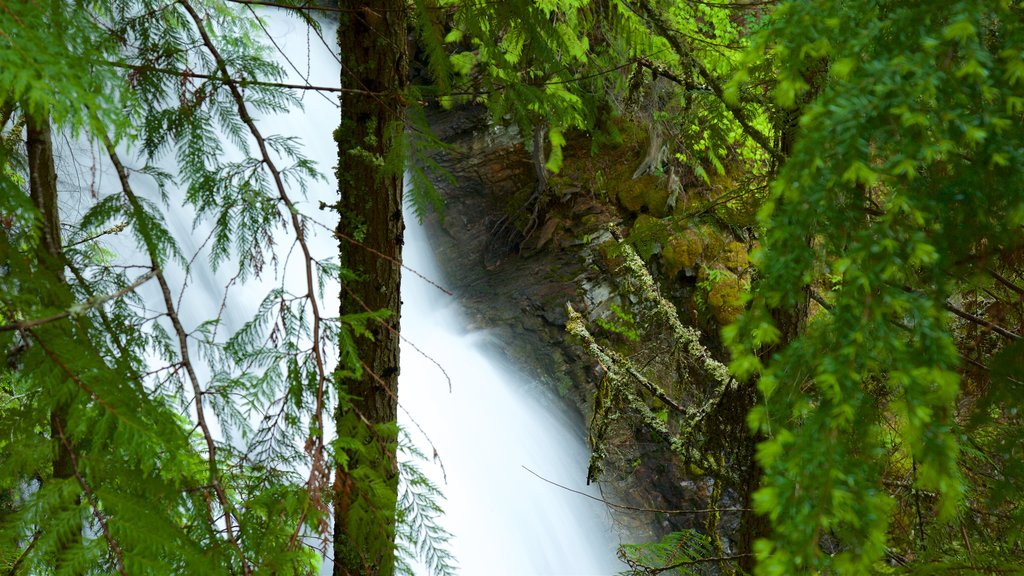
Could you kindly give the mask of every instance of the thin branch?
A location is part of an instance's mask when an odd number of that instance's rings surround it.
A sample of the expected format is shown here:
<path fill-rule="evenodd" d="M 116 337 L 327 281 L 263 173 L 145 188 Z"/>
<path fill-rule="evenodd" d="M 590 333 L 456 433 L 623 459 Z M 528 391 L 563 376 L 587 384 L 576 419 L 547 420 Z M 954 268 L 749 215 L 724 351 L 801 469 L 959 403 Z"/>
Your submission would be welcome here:
<path fill-rule="evenodd" d="M 302 11 L 313 11 L 329 13 L 343 13 L 354 12 L 354 10 L 333 7 L 314 5 L 308 2 L 298 5 L 288 4 L 280 2 L 274 2 L 266 0 L 228 0 L 229 2 L 249 6 L 261 6 L 281 8 Z"/>
<path fill-rule="evenodd" d="M 10 567 L 10 569 L 7 573 L 7 576 L 16 576 L 18 573 L 18 569 L 22 563 L 27 558 L 38 542 L 43 532 L 37 530 L 33 535 L 32 539 L 29 544 Z"/>
<path fill-rule="evenodd" d="M 810 299 L 814 301 L 827 311 L 832 312 L 833 308 L 824 298 L 815 291 L 811 290 L 809 294 Z"/>
<path fill-rule="evenodd" d="M 750 510 L 746 508 L 716 508 L 676 510 L 640 507 L 635 507 L 612 502 L 563 485 L 544 477 L 524 465 L 523 464 L 522 468 L 539 479 L 545 482 L 567 491 L 571 492 L 602 503 L 610 507 L 619 509 L 632 511 L 660 513 L 672 515 L 700 514 L 718 512 L 742 512 Z"/>
<path fill-rule="evenodd" d="M 642 567 L 646 574 L 655 575 L 682 567 L 708 563 L 727 562 L 738 560 L 742 558 L 754 556 L 754 553 L 745 553 L 729 556 L 723 556 L 703 558 L 681 561 L 673 564 L 660 567 L 649 566 L 638 564 Z"/>
<path fill-rule="evenodd" d="M 243 88 L 251 86 L 259 86 L 301 90 L 311 90 L 323 92 L 344 93 L 351 93 L 376 96 L 380 93 L 365 90 L 327 86 L 321 86 L 309 84 L 296 84 L 248 79 L 241 79 L 229 77 L 225 71 L 222 75 L 215 75 L 200 73 L 193 71 L 159 67 L 146 64 L 129 64 L 121 62 L 104 62 L 108 65 L 140 72 L 151 72 L 171 75 L 176 77 L 215 81 L 228 85 L 232 84 Z"/>
<path fill-rule="evenodd" d="M 401 333 L 388 323 L 378 318 L 377 321 L 382 327 L 408 344 L 417 352 L 436 366 L 446 378 L 450 393 L 452 390 L 452 381 L 446 370 L 442 367 L 440 363 L 418 347 L 411 341 L 404 337 Z M 357 302 L 364 311 L 371 314 L 375 312 L 346 285 L 342 284 L 343 288 L 349 296 Z"/>
<path fill-rule="evenodd" d="M 112 294 L 93 297 L 73 306 L 68 310 L 45 318 L 21 321 L 0 325 L 0 332 L 6 331 L 25 330 L 64 319 L 70 316 L 81 314 L 88 309 L 100 306 L 108 302 L 119 298 L 133 291 L 159 273 L 156 269 L 151 271 L 137 279 L 131 284 Z"/>
<path fill-rule="evenodd" d="M 985 270 L 994 278 L 1006 287 L 1016 293 L 1020 296 L 1024 296 L 1024 289 L 1018 286 L 1009 279 L 990 268 Z"/>
<path fill-rule="evenodd" d="M 372 253 L 393 263 L 398 264 L 404 269 L 415 275 L 444 293 L 449 296 L 453 296 L 453 293 L 436 282 L 428 278 L 422 274 L 406 265 L 400 260 L 387 255 L 380 252 L 375 249 L 355 240 L 341 232 L 331 230 L 331 233 L 337 237 L 349 243 L 362 248 Z M 329 230 L 326 226 L 318 223 L 317 224 Z"/>
<path fill-rule="evenodd" d="M 249 11 L 253 14 L 258 25 L 264 33 L 267 38 L 277 51 L 279 56 L 284 59 L 295 72 L 305 83 L 306 89 L 313 89 L 330 104 L 340 109 L 340 104 L 336 101 L 326 96 L 322 90 L 315 90 L 309 81 L 308 74 L 303 74 L 281 47 L 256 13 L 252 6 L 248 6 Z"/>
<path fill-rule="evenodd" d="M 220 74 L 227 79 L 225 83 L 235 102 L 239 117 L 247 127 L 258 145 L 263 163 L 271 174 L 279 198 L 286 206 L 294 233 L 303 255 L 307 293 L 313 318 L 312 348 L 318 376 L 315 411 L 312 416 L 317 434 L 311 436 L 307 451 L 313 460 L 307 485 L 311 487 L 317 484 L 315 477 L 324 470 L 319 465 L 324 456 L 324 441 L 323 436 L 324 424 L 325 388 L 329 378 L 320 345 L 321 338 L 322 320 L 316 295 L 315 262 L 306 241 L 305 227 L 299 217 L 299 210 L 289 196 L 280 170 L 269 153 L 266 141 L 250 114 L 239 83 L 232 79 L 225 60 L 207 32 L 202 18 L 188 0 L 178 0 L 193 20 L 207 50 L 213 58 Z M 289 542 L 289 549 L 293 549 L 306 517 L 304 512 Z"/>
<path fill-rule="evenodd" d="M 65 244 L 63 247 L 65 249 L 87 243 L 106 235 L 119 233 L 127 228 L 127 223 L 123 222 L 112 227 L 80 240 L 70 243 Z"/>
<path fill-rule="evenodd" d="M 831 314 L 833 310 L 833 306 L 828 303 L 823 297 L 812 290 L 809 295 L 811 299 L 815 301 Z M 989 367 L 984 364 L 961 353 L 958 353 L 959 358 L 963 361 L 983 371 L 990 371 Z M 890 324 L 895 326 L 906 332 L 912 332 L 911 328 L 900 322 L 895 320 L 890 320 Z M 1019 383 L 1017 380 L 1010 378 L 1010 380 Z"/>
<path fill-rule="evenodd" d="M 1021 336 L 996 324 L 985 319 L 965 311 L 955 306 L 948 302 L 944 302 L 944 306 L 946 310 L 951 312 L 957 316 L 971 322 L 989 329 L 998 334 L 1012 340 L 1019 340 Z"/>
<path fill-rule="evenodd" d="M 154 247 L 145 242 L 145 247 L 154 269 L 173 330 L 177 337 L 181 360 L 193 390 L 198 425 L 202 431 L 209 457 L 208 465 L 210 480 L 223 511 L 228 540 L 240 555 L 243 574 L 247 576 L 252 572 L 246 556 L 235 536 L 234 525 L 231 513 L 231 504 L 219 480 L 219 471 L 216 455 L 216 444 L 211 430 L 206 420 L 202 387 L 191 360 L 189 351 L 187 334 L 180 320 L 169 284 L 158 268 L 159 259 Z M 134 212 L 142 212 L 142 205 L 130 185 L 128 171 L 121 161 L 111 140 L 106 134 L 102 134 L 101 138 L 117 174 L 124 194 Z"/>
<path fill-rule="evenodd" d="M 117 542 L 111 534 L 105 517 L 102 513 L 92 491 L 79 470 L 77 458 L 64 433 L 63 426 L 59 420 L 54 420 L 61 442 L 68 450 L 74 474 L 88 501 L 94 517 L 99 524 L 105 540 L 113 553 L 118 572 L 124 576 L 128 576 L 124 565 L 123 554 Z"/>
<path fill-rule="evenodd" d="M 389 388 L 386 382 L 364 362 L 360 359 L 360 363 L 364 369 L 396 403 L 409 418 L 412 423 L 421 433 L 430 445 L 433 452 L 433 457 L 440 467 L 446 483 L 447 483 L 447 473 L 436 446 L 431 438 L 418 422 L 399 400 L 393 389 Z"/>

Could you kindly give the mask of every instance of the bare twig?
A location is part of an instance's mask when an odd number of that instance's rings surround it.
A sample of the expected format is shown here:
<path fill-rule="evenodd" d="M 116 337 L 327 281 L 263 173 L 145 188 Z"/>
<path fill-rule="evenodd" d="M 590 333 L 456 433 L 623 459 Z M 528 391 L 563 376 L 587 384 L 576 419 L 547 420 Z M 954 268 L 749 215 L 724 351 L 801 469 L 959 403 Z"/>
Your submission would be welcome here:
<path fill-rule="evenodd" d="M 452 390 L 452 381 L 447 372 L 441 364 L 413 343 L 392 326 L 388 323 L 378 318 L 377 322 L 388 331 L 396 336 L 409 345 L 422 356 L 433 363 L 441 372 L 447 381 L 450 393 Z M 376 312 L 367 306 L 364 301 L 357 296 L 346 284 L 341 285 L 348 295 L 356 301 L 365 312 L 370 313 Z"/>
<path fill-rule="evenodd" d="M 563 485 L 542 476 L 536 472 L 525 466 L 520 466 L 525 470 L 539 479 L 550 484 L 562 489 L 602 503 L 614 508 L 633 511 L 661 513 L 672 515 L 699 514 L 717 512 L 741 512 L 749 510 L 746 508 L 716 508 L 694 509 L 664 509 L 630 506 L 609 501 Z"/>
<path fill-rule="evenodd" d="M 404 269 L 410 272 L 449 296 L 453 296 L 453 293 L 449 290 L 415 270 L 407 266 L 400 260 L 384 254 L 338 231 L 331 231 L 335 236 L 349 243 L 362 248 L 380 257 L 399 265 Z"/>
<path fill-rule="evenodd" d="M 986 328 L 1011 340 L 1019 340 L 1021 336 L 996 324 L 985 319 L 965 311 L 955 306 L 948 302 L 944 302 L 944 308 L 959 317 Z"/>
<path fill-rule="evenodd" d="M 1016 293 L 1020 296 L 1024 296 L 1024 288 L 1022 288 L 1001 274 L 990 268 L 986 268 L 987 272 L 994 278 L 1006 287 Z"/>
<path fill-rule="evenodd" d="M 352 93 L 368 95 L 377 95 L 378 93 L 358 89 L 327 86 L 321 86 L 309 84 L 305 85 L 247 79 L 232 78 L 225 71 L 221 76 L 200 73 L 189 70 L 181 70 L 169 68 L 164 68 L 150 65 L 130 64 L 119 62 L 104 62 L 108 65 L 140 72 L 153 72 L 185 78 L 192 78 L 220 82 L 226 85 L 235 85 L 240 87 L 259 86 L 301 90 L 310 90 L 335 93 Z"/>
<path fill-rule="evenodd" d="M 75 242 L 65 244 L 63 247 L 65 249 L 83 244 L 92 241 L 105 235 L 118 233 L 126 229 L 128 223 L 122 222 L 110 228 Z"/>
<path fill-rule="evenodd" d="M 722 556 L 692 559 L 678 562 L 668 565 L 657 567 L 644 565 L 640 565 L 643 569 L 645 574 L 651 575 L 655 575 L 674 570 L 681 567 L 709 563 L 713 563 L 737 561 L 742 558 L 754 556 L 753 552 L 728 556 Z"/>

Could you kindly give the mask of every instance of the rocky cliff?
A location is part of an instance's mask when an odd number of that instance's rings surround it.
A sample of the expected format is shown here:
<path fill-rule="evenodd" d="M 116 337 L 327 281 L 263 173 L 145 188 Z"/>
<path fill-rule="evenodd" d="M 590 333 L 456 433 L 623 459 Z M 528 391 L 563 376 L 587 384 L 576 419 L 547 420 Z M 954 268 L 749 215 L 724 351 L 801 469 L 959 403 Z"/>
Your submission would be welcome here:
<path fill-rule="evenodd" d="M 565 169 L 552 180 L 549 192 L 539 205 L 529 201 L 533 186 L 530 156 L 515 133 L 489 126 L 484 110 L 471 107 L 450 111 L 433 111 L 430 120 L 436 135 L 452 147 L 438 156 L 440 163 L 456 177 L 455 185 L 438 180 L 446 206 L 442 217 L 430 216 L 426 225 L 448 283 L 478 326 L 493 331 L 497 348 L 515 365 L 554 389 L 577 410 L 584 423 L 592 417 L 597 382 L 604 376 L 599 366 L 565 333 L 567 303 L 593 321 L 615 319 L 612 310 L 623 298 L 608 272 L 612 257 L 603 249 L 613 240 L 607 225 L 635 226 L 635 215 L 664 216 L 672 208 L 669 187 L 650 176 L 633 179 L 636 166 L 643 161 L 647 144 L 640 135 L 593 154 L 583 137 L 567 146 Z M 637 423 L 623 422 L 608 441 L 606 461 L 600 483 L 605 498 L 624 507 L 612 508 L 625 541 L 651 540 L 673 529 L 702 526 L 703 518 L 692 514 L 669 514 L 657 511 L 706 507 L 714 484 L 685 469 L 667 451 L 665 443 Z M 674 284 L 682 292 L 691 289 L 695 280 L 684 272 Z M 719 527 L 728 530 L 726 518 Z"/>

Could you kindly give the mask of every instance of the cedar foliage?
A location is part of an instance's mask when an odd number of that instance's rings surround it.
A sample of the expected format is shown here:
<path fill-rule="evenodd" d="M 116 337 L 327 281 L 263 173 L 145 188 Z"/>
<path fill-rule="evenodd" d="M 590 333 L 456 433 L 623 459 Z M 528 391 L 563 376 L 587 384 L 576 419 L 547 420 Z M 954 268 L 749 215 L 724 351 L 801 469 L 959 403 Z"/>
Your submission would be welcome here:
<path fill-rule="evenodd" d="M 351 274 L 333 261 L 314 259 L 307 250 L 308 237 L 320 224 L 296 206 L 308 185 L 322 179 L 294 139 L 262 132 L 255 118 L 302 107 L 298 95 L 274 85 L 285 76 L 265 45 L 256 12 L 221 1 L 56 1 L 45 3 L 4 3 L 0 8 L 0 106 L 3 134 L 0 152 L 0 430 L 0 571 L 11 574 L 171 574 L 314 573 L 321 560 L 317 542 L 328 534 L 329 470 L 339 457 L 324 439 L 324 418 L 335 401 L 334 372 L 360 370 L 354 344 L 385 316 L 376 310 L 323 313 L 324 291 Z M 22 143 L 26 120 L 61 136 L 57 162 L 84 151 L 103 178 L 77 182 L 63 170 L 56 172 L 63 250 L 49 254 L 42 231 L 57 224 L 28 195 L 30 172 Z M 261 277 L 272 286 L 252 318 L 231 335 L 219 314 L 190 327 L 183 317 L 190 296 L 173 279 L 201 280 L 201 258 L 232 273 L 230 285 Z M 439 494 L 414 467 L 399 470 L 415 488 L 406 494 L 399 512 L 414 511 L 415 523 L 398 527 L 405 538 L 425 541 L 409 557 L 425 557 L 434 573 L 451 572 L 435 501 Z M 184 205 L 195 215 L 193 230 L 206 236 L 204 251 L 176 232 L 171 219 Z M 306 270 L 306 288 L 295 292 L 282 280 L 288 261 Z M 348 455 L 366 448 L 355 442 Z"/>
<path fill-rule="evenodd" d="M 732 449 L 755 455 L 736 488 L 748 491 L 756 515 L 747 515 L 741 528 L 739 568 L 754 568 L 743 554 L 756 553 L 756 573 L 1014 572 L 1021 545 L 1019 384 L 1022 8 L 1018 2 L 624 2 L 671 51 L 661 62 L 638 62 L 677 84 L 682 108 L 691 114 L 675 115 L 662 103 L 663 117 L 676 128 L 668 142 L 683 167 L 721 190 L 723 200 L 688 199 L 691 205 L 660 222 L 639 219 L 629 242 L 644 250 L 646 258 L 665 267 L 679 231 L 713 224 L 727 235 L 759 244 L 748 298 L 732 289 L 731 301 L 749 307 L 738 321 L 725 328 L 732 373 L 743 382 L 722 389 L 704 405 L 730 407 L 725 422 Z M 687 415 L 696 410 L 717 380 L 690 370 L 679 382 L 654 380 L 653 371 L 615 353 L 615 334 L 591 333 L 571 314 L 569 328 L 609 372 L 600 386 L 592 436 L 599 442 L 605 426 L 625 413 L 664 438 L 683 461 L 726 455 L 728 473 L 709 467 L 716 480 L 728 479 L 744 461 L 730 457 L 729 445 L 714 447 L 709 441 L 728 437 L 704 427 L 687 426 Z M 651 311 L 643 275 L 628 263 L 621 272 L 631 306 L 625 313 L 641 332 L 656 336 L 677 321 Z M 702 267 L 693 275 L 708 298 L 730 277 L 690 256 Z M 695 435 L 681 443 L 672 413 L 684 416 L 681 429 Z M 638 571 L 666 569 L 653 556 Z M 760 208 L 757 222 L 741 217 Z"/>
<path fill-rule="evenodd" d="M 757 370 L 764 403 L 749 414 L 750 425 L 767 435 L 757 451 L 766 476 L 754 504 L 773 521 L 773 535 L 759 544 L 759 574 L 784 574 L 807 570 L 862 572 L 883 567 L 882 560 L 917 571 L 957 570 L 963 573 L 986 573 L 1016 566 L 1020 546 L 1019 469 L 1005 442 L 1020 437 L 1019 400 L 1006 396 L 1005 366 L 1019 364 L 1018 326 L 1013 316 L 993 317 L 994 304 L 1018 300 L 1016 256 L 1020 249 L 1021 181 L 1024 21 L 1019 3 L 958 1 L 950 3 L 842 2 L 786 3 L 778 7 L 751 51 L 751 67 L 766 59 L 777 73 L 772 95 L 779 106 L 800 111 L 796 142 L 772 187 L 772 201 L 761 211 L 765 247 L 755 258 L 763 275 L 748 313 L 727 335 L 733 344 L 733 367 L 744 376 Z M 764 364 L 749 351 L 775 342 L 777 331 L 766 309 L 793 306 L 795 296 L 812 290 L 822 305 L 802 334 Z M 827 76 L 816 89 L 814 76 L 824 65 Z"/>

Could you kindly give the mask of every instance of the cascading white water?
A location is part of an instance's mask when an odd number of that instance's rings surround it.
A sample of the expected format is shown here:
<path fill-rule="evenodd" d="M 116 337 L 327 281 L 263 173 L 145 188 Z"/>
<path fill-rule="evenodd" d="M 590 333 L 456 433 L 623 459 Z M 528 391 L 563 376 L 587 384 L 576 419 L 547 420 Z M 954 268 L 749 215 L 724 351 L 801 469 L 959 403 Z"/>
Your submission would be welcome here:
<path fill-rule="evenodd" d="M 533 574 L 582 575 L 614 574 L 624 567 L 615 557 L 616 542 L 604 504 L 545 482 L 537 475 L 596 497 L 598 492 L 584 483 L 588 455 L 581 423 L 547 390 L 489 356 L 483 345 L 486 333 L 467 334 L 455 301 L 421 278 L 408 273 L 403 276 L 402 334 L 418 349 L 403 343 L 399 394 L 404 407 L 428 435 L 444 466 L 444 476 L 436 466 L 431 476 L 446 492 L 444 527 L 454 534 L 453 550 L 464 575 L 522 575 Z M 409 267 L 434 280 L 440 277 L 423 228 L 412 220 L 406 231 L 405 261 Z M 399 417 L 428 454 L 434 449 L 404 413 Z M 437 361 L 451 379 L 451 392 L 446 377 L 433 362 Z"/>
<path fill-rule="evenodd" d="M 403 275 L 402 333 L 409 343 L 403 343 L 400 392 L 403 409 L 399 419 L 427 455 L 437 452 L 445 470 L 435 463 L 423 467 L 445 494 L 443 525 L 454 535 L 450 548 L 463 575 L 610 575 L 624 568 L 614 555 L 618 543 L 604 504 L 550 484 L 536 475 L 597 497 L 597 490 L 584 484 L 587 454 L 582 425 L 552 393 L 484 353 L 485 333 L 467 334 L 455 301 L 414 274 Z M 331 200 L 337 188 L 330 168 L 337 162 L 332 132 L 339 120 L 335 99 L 307 91 L 304 110 L 257 120 L 265 133 L 297 137 L 328 180 L 315 185 L 299 207 L 329 227 L 329 213 L 316 214 L 316 203 Z M 298 20 L 272 10 L 260 10 L 271 36 L 291 62 L 282 62 L 289 75 L 288 82 L 336 86 L 341 68 L 328 47 Z M 186 293 L 182 316 L 187 331 L 217 315 L 233 272 L 228 266 L 216 273 L 193 268 L 189 278 L 202 284 Z M 267 288 L 280 283 L 268 279 L 233 286 L 227 296 L 221 335 L 231 333 L 251 316 Z M 405 251 L 406 265 L 429 278 L 440 280 L 424 229 L 409 217 Z M 187 255 L 199 253 L 195 266 L 201 267 L 207 252 L 201 245 L 205 232 L 191 229 L 192 211 L 180 209 L 170 214 L 168 223 Z M 315 258 L 329 257 L 338 244 L 323 230 L 309 230 Z M 303 293 L 302 275 L 293 261 L 278 271 L 295 293 Z M 169 264 L 166 275 L 180 287 L 186 274 Z M 162 300 L 152 285 L 139 290 L 148 303 Z M 154 199 L 158 193 L 141 179 L 136 183 L 141 193 Z M 337 310 L 337 299 L 321 303 L 327 315 Z M 327 24 L 322 35 L 330 44 L 335 32 Z M 127 242 L 116 249 L 130 255 L 135 249 Z M 435 364 L 439 363 L 451 379 L 451 392 L 447 378 Z"/>

